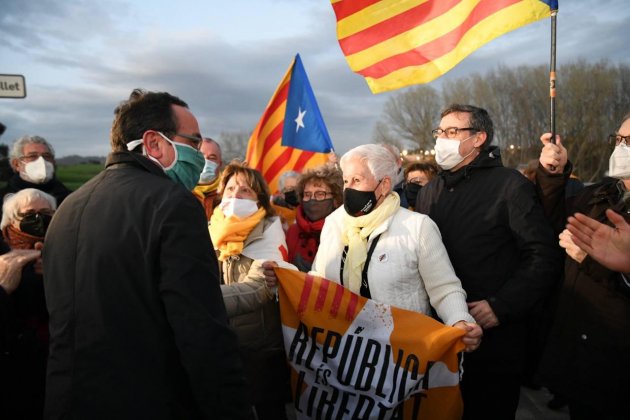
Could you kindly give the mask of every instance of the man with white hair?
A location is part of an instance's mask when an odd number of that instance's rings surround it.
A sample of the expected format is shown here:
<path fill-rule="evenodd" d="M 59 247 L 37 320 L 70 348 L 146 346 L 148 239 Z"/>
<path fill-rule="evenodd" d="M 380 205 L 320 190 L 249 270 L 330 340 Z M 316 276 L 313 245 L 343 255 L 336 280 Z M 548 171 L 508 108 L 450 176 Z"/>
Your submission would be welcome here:
<path fill-rule="evenodd" d="M 8 181 L 7 186 L 0 191 L 0 197 L 4 197 L 7 193 L 15 193 L 26 188 L 34 188 L 52 195 L 56 199 L 59 204 L 72 192 L 62 183 L 55 177 L 55 156 L 53 147 L 47 140 L 39 136 L 24 136 L 17 139 L 13 144 L 10 154 L 10 163 L 14 173 Z"/>

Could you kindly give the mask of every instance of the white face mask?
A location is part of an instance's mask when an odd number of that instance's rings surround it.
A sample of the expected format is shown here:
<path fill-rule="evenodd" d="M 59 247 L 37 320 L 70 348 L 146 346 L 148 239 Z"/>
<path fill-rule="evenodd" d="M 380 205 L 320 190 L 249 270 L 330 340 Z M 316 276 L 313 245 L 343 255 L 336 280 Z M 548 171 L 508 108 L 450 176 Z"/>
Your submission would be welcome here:
<path fill-rule="evenodd" d="M 256 201 L 248 199 L 232 198 L 223 198 L 219 206 L 225 217 L 235 216 L 239 218 L 246 218 L 254 213 L 258 210 L 258 206 Z"/>
<path fill-rule="evenodd" d="M 51 180 L 54 174 L 54 167 L 52 163 L 47 161 L 41 156 L 34 161 L 24 164 L 22 171 L 20 173 L 20 177 L 24 180 L 36 184 L 42 184 Z"/>
<path fill-rule="evenodd" d="M 621 143 L 615 147 L 615 148 L 609 159 L 609 176 L 615 178 L 626 179 L 630 178 L 630 146 Z"/>
<path fill-rule="evenodd" d="M 205 159 L 205 164 L 199 179 L 199 183 L 203 184 L 212 182 L 216 177 L 216 171 L 219 165 L 215 162 L 207 159 Z"/>
<path fill-rule="evenodd" d="M 461 141 L 455 139 L 441 138 L 436 138 L 435 153 L 435 159 L 437 164 L 444 170 L 449 170 L 456 166 L 473 153 L 474 149 L 465 156 L 461 156 L 459 152 L 459 146 L 476 135 L 474 134 Z"/>

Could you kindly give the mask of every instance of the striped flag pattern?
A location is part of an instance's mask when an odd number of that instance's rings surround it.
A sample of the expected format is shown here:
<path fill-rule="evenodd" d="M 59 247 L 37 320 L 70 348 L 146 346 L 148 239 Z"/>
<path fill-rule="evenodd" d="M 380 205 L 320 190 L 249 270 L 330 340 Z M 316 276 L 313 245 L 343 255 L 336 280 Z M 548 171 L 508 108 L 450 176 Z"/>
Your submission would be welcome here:
<path fill-rule="evenodd" d="M 299 54 L 292 62 L 268 104 L 249 140 L 246 158 L 249 166 L 260 171 L 269 185 L 272 194 L 277 191 L 278 179 L 285 172 L 291 170 L 301 173 L 306 169 L 327 163 L 329 155 L 333 150 L 332 142 L 326 128 Z"/>
<path fill-rule="evenodd" d="M 351 69 L 364 77 L 373 93 L 378 93 L 420 83 L 427 83 L 446 73 L 471 53 L 493 39 L 519 27 L 550 16 L 552 9 L 557 10 L 557 0 L 331 0 L 337 21 L 337 37 Z"/>

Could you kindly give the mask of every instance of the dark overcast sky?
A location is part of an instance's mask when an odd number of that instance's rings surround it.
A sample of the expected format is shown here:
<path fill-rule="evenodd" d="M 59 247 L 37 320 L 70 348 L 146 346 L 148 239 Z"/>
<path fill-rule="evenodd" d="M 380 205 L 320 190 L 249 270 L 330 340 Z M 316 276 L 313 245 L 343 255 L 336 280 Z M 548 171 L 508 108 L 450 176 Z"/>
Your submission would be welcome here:
<path fill-rule="evenodd" d="M 66 0 L 3 0 L 0 13 L 0 74 L 23 74 L 27 79 L 27 99 L 0 99 L 0 119 L 8 128 L 1 141 L 8 144 L 23 134 L 36 134 L 45 137 L 56 147 L 58 157 L 72 154 L 105 156 L 109 150 L 109 131 L 114 107 L 136 87 L 170 92 L 187 101 L 199 120 L 204 135 L 215 136 L 222 132 L 250 132 L 255 126 L 272 94 L 295 54 L 300 53 L 336 149 L 340 154 L 357 145 L 371 141 L 374 124 L 381 116 L 383 104 L 397 92 L 372 95 L 362 78 L 350 71 L 336 40 L 334 15 L 329 2 L 322 0 L 239 0 L 231 2 L 179 0 L 108 1 Z M 558 65 L 581 58 L 591 62 L 606 59 L 614 63 L 630 63 L 630 4 L 629 0 L 571 1 L 561 1 L 558 22 Z M 498 65 L 547 64 L 549 59 L 549 20 L 526 26 L 493 41 L 471 55 L 449 73 L 431 84 L 436 87 L 444 80 L 494 68 Z"/>

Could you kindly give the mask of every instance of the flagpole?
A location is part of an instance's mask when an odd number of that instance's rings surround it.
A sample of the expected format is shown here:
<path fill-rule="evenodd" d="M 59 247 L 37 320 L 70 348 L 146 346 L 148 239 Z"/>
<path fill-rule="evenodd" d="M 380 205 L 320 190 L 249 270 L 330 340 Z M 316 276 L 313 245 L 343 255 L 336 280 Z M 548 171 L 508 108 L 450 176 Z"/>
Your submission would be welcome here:
<path fill-rule="evenodd" d="M 558 10 L 556 4 L 556 8 L 551 10 L 551 39 L 550 74 L 550 120 L 551 142 L 555 144 L 555 136 L 556 132 L 555 115 L 556 79 L 556 22 Z"/>

